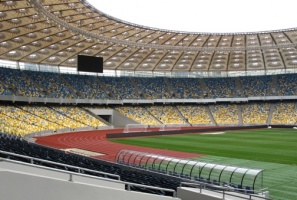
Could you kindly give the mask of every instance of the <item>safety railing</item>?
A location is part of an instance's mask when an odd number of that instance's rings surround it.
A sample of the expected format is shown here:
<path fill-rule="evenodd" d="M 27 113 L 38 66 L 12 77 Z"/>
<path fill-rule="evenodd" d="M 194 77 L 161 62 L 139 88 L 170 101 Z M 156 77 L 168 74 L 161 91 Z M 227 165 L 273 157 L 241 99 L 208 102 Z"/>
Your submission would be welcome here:
<path fill-rule="evenodd" d="M 0 151 L 0 154 L 15 156 L 16 157 L 28 159 L 29 163 L 24 162 L 10 159 L 8 158 L 1 158 L 0 156 L 0 161 L 4 161 L 8 162 L 15 163 L 25 166 L 31 166 L 41 169 L 49 170 L 51 171 L 64 173 L 69 175 L 68 181 L 75 182 L 74 176 L 86 177 L 87 178 L 99 180 L 108 180 L 108 181 L 117 183 L 121 183 L 126 185 L 127 191 L 132 191 L 131 186 L 160 191 L 168 192 L 172 194 L 172 197 L 176 197 L 176 191 L 172 189 L 165 188 L 152 186 L 121 181 L 119 175 L 112 174 L 99 171 L 92 170 L 80 167 L 49 161 L 45 160 L 22 155 L 4 151 Z M 34 161 L 37 161 L 45 163 L 52 164 L 69 168 L 70 169 L 74 169 L 78 172 L 75 172 L 59 169 L 42 166 L 34 163 Z M 82 173 L 84 172 L 88 172 L 101 175 L 105 175 L 108 177 L 112 177 L 117 179 L 115 179 L 105 178 L 92 175 L 84 174 Z"/>
<path fill-rule="evenodd" d="M 171 192 L 172 193 L 172 197 L 176 197 L 177 195 L 176 196 L 176 191 L 172 189 L 163 188 L 151 186 L 144 185 L 140 184 L 130 183 L 124 182 L 127 184 L 128 188 L 127 190 L 129 191 L 131 190 L 131 186 L 135 186 L 142 187 L 149 189 L 153 189 L 158 191 L 162 190 L 163 191 Z"/>
<path fill-rule="evenodd" d="M 30 163 L 31 164 L 35 164 L 37 167 L 38 165 L 33 162 L 36 161 L 49 164 L 53 164 L 57 166 L 66 167 L 70 169 L 73 169 L 77 171 L 78 173 L 79 174 L 86 175 L 81 173 L 84 172 L 88 172 L 100 175 L 105 175 L 103 176 L 111 177 L 117 180 L 120 180 L 120 176 L 118 175 L 107 173 L 99 171 L 92 170 L 85 168 L 69 165 L 55 162 L 41 159 L 27 156 L 22 155 L 8 152 L 4 151 L 0 151 L 0 153 L 7 155 L 15 156 L 16 157 L 28 159 L 28 160 Z"/>
<path fill-rule="evenodd" d="M 262 196 L 258 194 L 248 194 L 248 192 L 254 192 L 251 190 L 252 191 L 248 191 L 245 189 L 240 189 L 236 188 L 236 193 L 235 191 L 234 193 L 235 189 L 229 186 L 219 186 L 211 184 L 200 182 L 194 182 L 196 183 L 188 182 L 181 182 L 180 187 L 185 186 L 186 186 L 199 189 L 199 193 L 202 193 L 202 190 L 208 190 L 212 192 L 216 193 L 221 196 L 222 199 L 226 199 L 227 196 L 234 197 L 241 199 L 252 200 L 254 196 L 256 199 L 271 200 L 270 198 L 264 196 L 265 191 L 263 189 L 259 192 L 261 192 L 263 196 Z M 237 193 L 240 192 L 242 193 Z"/>

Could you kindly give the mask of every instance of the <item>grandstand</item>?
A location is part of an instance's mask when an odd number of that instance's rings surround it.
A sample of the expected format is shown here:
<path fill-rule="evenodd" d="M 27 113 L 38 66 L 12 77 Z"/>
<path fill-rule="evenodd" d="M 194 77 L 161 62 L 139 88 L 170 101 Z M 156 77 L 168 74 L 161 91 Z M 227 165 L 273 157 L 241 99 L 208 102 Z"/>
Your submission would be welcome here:
<path fill-rule="evenodd" d="M 297 127 L 297 81 L 296 50 L 297 32 L 295 28 L 251 33 L 206 33 L 175 31 L 153 28 L 126 22 L 103 13 L 84 0 L 0 0 L 0 159 L 13 165 L 27 166 L 26 163 L 34 164 L 37 170 L 47 166 L 51 170 L 63 170 L 63 177 L 67 174 L 67 181 L 74 181 L 68 175 L 79 176 L 82 180 L 95 178 L 105 178 L 111 181 L 115 175 L 120 177 L 123 191 L 135 191 L 156 196 L 147 196 L 147 199 L 183 198 L 175 196 L 181 185 L 199 184 L 200 190 L 230 192 L 246 196 L 241 198 L 270 199 L 263 196 L 255 197 L 256 190 L 251 191 L 248 185 L 243 188 L 234 185 L 226 180 L 220 183 L 208 180 L 201 182 L 200 177 L 190 177 L 183 174 L 183 167 L 178 175 L 174 174 L 175 168 L 168 170 L 169 163 L 173 160 L 176 166 L 191 167 L 184 162 L 200 165 L 189 160 L 198 155 L 187 152 L 172 152 L 180 157 L 161 155 L 167 151 L 147 149 L 150 153 L 150 159 L 157 155 L 157 159 L 142 165 L 126 155 L 128 162 L 115 162 L 116 154 L 122 152 L 121 146 L 109 144 L 106 140 L 108 133 L 121 135 L 125 127 L 141 127 L 134 131 L 129 130 L 123 137 L 133 136 L 149 136 L 153 134 L 182 134 L 183 130 L 193 133 L 198 130 L 223 130 L 265 127 L 269 126 L 290 128 Z M 77 55 L 104 57 L 104 74 L 76 71 Z M 70 135 L 93 132 L 91 149 L 83 149 L 88 140 L 86 135 L 74 139 Z M 70 140 L 65 139 L 59 146 L 46 136 L 56 137 L 68 132 Z M 162 164 L 168 164 L 163 170 L 146 167 L 151 163 L 161 165 L 166 156 L 171 160 Z M 110 145 L 111 149 L 97 149 L 101 146 Z M 136 199 L 141 197 L 133 193 L 131 199 Z M 106 130 L 105 135 L 99 135 L 100 130 Z M 211 177 L 213 166 L 208 168 Z M 228 167 L 218 163 L 218 167 Z M 41 138 L 49 141 L 37 140 Z M 87 184 L 94 183 L 88 180 Z"/>

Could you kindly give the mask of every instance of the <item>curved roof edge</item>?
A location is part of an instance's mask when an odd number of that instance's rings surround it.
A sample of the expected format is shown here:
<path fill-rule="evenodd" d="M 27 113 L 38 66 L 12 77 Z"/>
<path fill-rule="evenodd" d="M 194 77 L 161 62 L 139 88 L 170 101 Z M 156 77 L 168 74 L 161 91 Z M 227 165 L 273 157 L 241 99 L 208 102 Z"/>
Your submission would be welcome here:
<path fill-rule="evenodd" d="M 99 14 L 111 19 L 128 25 L 150 30 L 157 31 L 167 32 L 171 33 L 182 34 L 204 35 L 245 35 L 260 34 L 275 33 L 289 31 L 293 31 L 297 30 L 297 27 L 284 29 L 269 30 L 263 31 L 242 32 L 230 32 L 226 33 L 214 32 L 195 32 L 185 31 L 173 30 L 156 28 L 142 25 L 137 24 L 120 19 L 105 13 L 96 8 L 90 3 L 89 4 L 88 0 L 80 0 L 80 2 L 93 11 L 99 13 Z"/>

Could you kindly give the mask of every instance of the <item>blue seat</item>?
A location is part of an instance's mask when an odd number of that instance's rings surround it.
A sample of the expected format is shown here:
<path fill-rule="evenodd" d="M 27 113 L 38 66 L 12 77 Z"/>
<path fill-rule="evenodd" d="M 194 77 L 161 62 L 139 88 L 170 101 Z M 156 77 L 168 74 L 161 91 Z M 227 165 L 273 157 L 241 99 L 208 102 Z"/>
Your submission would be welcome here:
<path fill-rule="evenodd" d="M 244 191 L 248 194 L 254 194 L 254 193 L 253 189 L 249 186 L 246 186 L 245 189 L 247 191 Z"/>

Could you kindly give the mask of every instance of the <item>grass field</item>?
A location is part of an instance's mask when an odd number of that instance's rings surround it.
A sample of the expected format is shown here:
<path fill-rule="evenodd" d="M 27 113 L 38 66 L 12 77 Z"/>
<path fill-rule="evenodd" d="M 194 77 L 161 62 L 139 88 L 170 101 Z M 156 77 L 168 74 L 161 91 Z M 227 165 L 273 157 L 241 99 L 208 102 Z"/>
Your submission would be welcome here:
<path fill-rule="evenodd" d="M 150 147 L 188 152 L 200 154 L 205 154 L 205 156 L 197 158 L 191 158 L 195 160 L 206 161 L 214 163 L 254 168 L 265 169 L 264 178 L 264 187 L 268 187 L 272 198 L 282 200 L 293 200 L 297 199 L 297 130 L 289 129 L 261 129 L 259 130 L 254 130 L 232 131 L 221 134 L 194 134 L 172 135 L 152 137 L 120 139 L 111 140 L 119 143 Z"/>

